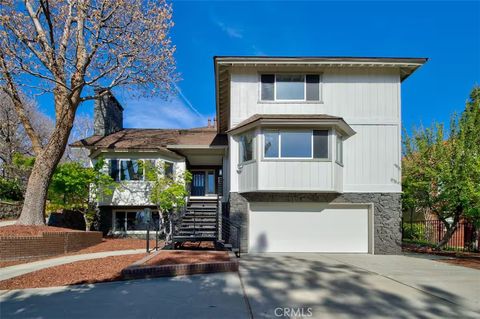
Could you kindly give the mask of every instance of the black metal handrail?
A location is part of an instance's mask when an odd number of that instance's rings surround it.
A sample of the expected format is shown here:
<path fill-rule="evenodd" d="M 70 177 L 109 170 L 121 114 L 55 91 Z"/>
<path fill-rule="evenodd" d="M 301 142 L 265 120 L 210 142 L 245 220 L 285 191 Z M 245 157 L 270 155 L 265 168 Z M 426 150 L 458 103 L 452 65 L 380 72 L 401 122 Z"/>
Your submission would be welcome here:
<path fill-rule="evenodd" d="M 234 248 L 238 249 L 238 257 L 240 257 L 241 249 L 241 225 L 231 221 L 230 219 L 224 216 L 222 216 L 222 223 L 221 228 L 222 240 L 232 245 L 232 248 Z"/>

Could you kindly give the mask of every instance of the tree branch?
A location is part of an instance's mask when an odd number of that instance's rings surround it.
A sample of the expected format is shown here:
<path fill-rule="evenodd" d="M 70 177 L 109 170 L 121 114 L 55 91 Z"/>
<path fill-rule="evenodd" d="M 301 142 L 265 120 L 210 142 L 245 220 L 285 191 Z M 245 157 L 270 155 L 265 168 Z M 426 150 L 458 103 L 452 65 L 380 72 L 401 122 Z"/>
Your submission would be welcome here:
<path fill-rule="evenodd" d="M 0 66 L 2 69 L 2 73 L 5 80 L 7 86 L 2 88 L 7 95 L 11 98 L 15 110 L 20 119 L 21 120 L 25 130 L 31 141 L 34 152 L 37 155 L 41 153 L 43 149 L 40 139 L 38 135 L 28 117 L 16 86 L 12 77 L 7 67 L 5 59 L 2 51 L 0 49 Z"/>
<path fill-rule="evenodd" d="M 25 5 L 32 21 L 38 36 L 39 41 L 44 51 L 47 58 L 49 64 L 52 69 L 52 74 L 57 75 L 59 70 L 55 70 L 55 54 L 52 48 L 48 43 L 46 35 L 36 13 L 34 11 L 31 3 L 29 0 L 25 0 Z"/>

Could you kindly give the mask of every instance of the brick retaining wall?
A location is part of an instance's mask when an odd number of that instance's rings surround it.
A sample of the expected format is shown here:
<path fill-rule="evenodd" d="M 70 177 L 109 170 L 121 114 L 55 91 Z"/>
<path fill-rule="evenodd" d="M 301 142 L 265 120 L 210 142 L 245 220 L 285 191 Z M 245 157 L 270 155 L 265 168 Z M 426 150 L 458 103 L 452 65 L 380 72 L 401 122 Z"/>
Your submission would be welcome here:
<path fill-rule="evenodd" d="M 102 242 L 102 232 L 46 232 L 39 236 L 7 237 L 0 237 L 0 261 L 17 260 L 27 258 L 53 256 L 75 251 L 97 244 Z"/>

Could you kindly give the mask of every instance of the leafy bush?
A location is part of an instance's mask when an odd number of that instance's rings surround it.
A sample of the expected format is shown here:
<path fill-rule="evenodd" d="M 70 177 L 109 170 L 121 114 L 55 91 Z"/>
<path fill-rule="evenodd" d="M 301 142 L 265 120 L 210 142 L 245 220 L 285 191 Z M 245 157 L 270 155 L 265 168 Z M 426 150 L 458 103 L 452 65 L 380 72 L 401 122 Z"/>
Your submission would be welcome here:
<path fill-rule="evenodd" d="M 15 201 L 23 200 L 23 192 L 21 183 L 17 180 L 13 179 L 10 179 L 0 178 L 0 199 L 4 200 L 8 200 Z"/>
<path fill-rule="evenodd" d="M 403 226 L 403 238 L 405 239 L 414 240 L 418 241 L 425 240 L 425 229 L 423 225 L 422 224 L 414 223 L 412 224 L 408 223 L 404 223 Z"/>

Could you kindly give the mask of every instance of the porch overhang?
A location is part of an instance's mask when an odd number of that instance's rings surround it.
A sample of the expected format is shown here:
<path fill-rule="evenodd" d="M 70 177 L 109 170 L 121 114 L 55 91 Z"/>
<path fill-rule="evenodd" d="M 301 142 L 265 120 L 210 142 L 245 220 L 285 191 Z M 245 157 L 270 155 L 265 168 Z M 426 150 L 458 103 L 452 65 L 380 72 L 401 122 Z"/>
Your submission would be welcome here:
<path fill-rule="evenodd" d="M 167 148 L 185 157 L 190 165 L 199 166 L 203 166 L 222 165 L 225 153 L 228 146 L 221 145 L 168 145 Z"/>

